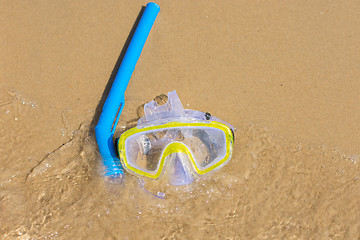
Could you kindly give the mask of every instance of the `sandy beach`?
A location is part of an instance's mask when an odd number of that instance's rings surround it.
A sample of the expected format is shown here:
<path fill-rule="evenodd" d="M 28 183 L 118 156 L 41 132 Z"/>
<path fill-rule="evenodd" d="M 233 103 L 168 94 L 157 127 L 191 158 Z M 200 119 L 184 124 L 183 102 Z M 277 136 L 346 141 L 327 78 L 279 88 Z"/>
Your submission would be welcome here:
<path fill-rule="evenodd" d="M 126 103 L 117 128 L 123 130 L 137 115 L 137 108 L 157 96 L 176 90 L 185 108 L 207 112 L 228 122 L 236 128 L 234 151 L 231 161 L 219 171 L 198 181 L 190 186 L 166 189 L 166 199 L 158 199 L 141 188 L 135 176 L 127 174 L 123 184 L 111 184 L 103 180 L 101 161 L 95 139 L 94 130 L 101 108 L 124 52 L 136 19 L 147 2 L 143 1 L 0 1 L 0 239 L 266 239 L 360 239 L 360 166 L 360 67 L 360 5 L 358 1 L 334 2 L 321 0 L 312 2 L 250 1 L 157 1 L 161 9 L 128 86 L 125 97 Z"/>

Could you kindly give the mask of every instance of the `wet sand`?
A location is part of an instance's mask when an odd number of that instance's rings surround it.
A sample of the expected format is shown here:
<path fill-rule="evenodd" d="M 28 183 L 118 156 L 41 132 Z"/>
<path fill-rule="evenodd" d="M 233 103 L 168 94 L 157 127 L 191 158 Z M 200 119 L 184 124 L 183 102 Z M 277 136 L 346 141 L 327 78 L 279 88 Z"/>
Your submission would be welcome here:
<path fill-rule="evenodd" d="M 358 65 L 360 61 L 360 6 L 357 1 L 337 2 L 324 1 L 287 3 L 260 1 L 252 2 L 232 1 L 225 3 L 206 1 L 157 2 L 161 10 L 149 37 L 126 92 L 126 104 L 118 125 L 119 129 L 136 116 L 137 107 L 162 93 L 176 90 L 185 107 L 210 113 L 237 127 L 233 158 L 226 167 L 186 188 L 166 189 L 166 199 L 159 199 L 141 189 L 135 177 L 128 175 L 124 184 L 116 185 L 104 182 L 93 130 L 107 85 L 119 63 L 119 57 L 144 1 L 78 3 L 70 1 L 3 2 L 0 8 L 0 145 L 0 239 L 264 239 L 358 239 L 360 235 L 360 185 L 359 181 L 360 111 L 360 71 Z"/>

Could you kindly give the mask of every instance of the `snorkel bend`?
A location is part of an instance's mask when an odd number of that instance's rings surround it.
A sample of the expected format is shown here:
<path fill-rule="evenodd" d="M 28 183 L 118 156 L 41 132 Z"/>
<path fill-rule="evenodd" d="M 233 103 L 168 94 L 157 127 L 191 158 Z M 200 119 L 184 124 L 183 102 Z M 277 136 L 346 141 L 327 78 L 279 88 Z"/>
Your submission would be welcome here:
<path fill-rule="evenodd" d="M 113 178 L 122 178 L 124 171 L 116 154 L 113 139 L 114 132 L 118 121 L 125 103 L 124 94 L 130 79 L 150 31 L 161 8 L 155 3 L 148 3 L 139 22 L 119 68 L 107 98 L 104 105 L 97 125 L 95 129 L 96 138 L 99 149 L 105 168 L 105 176 Z"/>

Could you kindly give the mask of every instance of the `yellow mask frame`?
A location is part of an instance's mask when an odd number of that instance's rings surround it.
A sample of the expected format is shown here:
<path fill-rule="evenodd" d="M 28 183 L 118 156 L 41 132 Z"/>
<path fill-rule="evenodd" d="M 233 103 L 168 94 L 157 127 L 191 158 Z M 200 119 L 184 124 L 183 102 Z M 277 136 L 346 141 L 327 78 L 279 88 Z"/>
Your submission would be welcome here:
<path fill-rule="evenodd" d="M 137 175 L 142 176 L 148 177 L 154 179 L 159 178 L 162 172 L 165 165 L 165 161 L 168 156 L 174 153 L 183 153 L 187 155 L 192 163 L 193 169 L 198 175 L 203 175 L 220 167 L 226 164 L 231 157 L 233 148 L 234 136 L 232 130 L 226 125 L 222 123 L 214 121 L 208 122 L 182 122 L 175 121 L 153 126 L 149 126 L 141 128 L 135 127 L 126 131 L 121 135 L 117 145 L 118 152 L 120 160 L 125 169 L 130 172 Z M 198 167 L 193 155 L 188 147 L 183 143 L 175 141 L 171 143 L 169 143 L 163 151 L 160 158 L 158 170 L 154 173 L 150 173 L 142 170 L 133 166 L 128 162 L 126 154 L 126 140 L 133 135 L 139 133 L 143 133 L 147 131 L 151 131 L 161 129 L 181 128 L 182 127 L 202 127 L 215 128 L 221 130 L 225 134 L 226 148 L 226 153 L 224 157 L 215 164 L 203 169 L 201 169 Z"/>

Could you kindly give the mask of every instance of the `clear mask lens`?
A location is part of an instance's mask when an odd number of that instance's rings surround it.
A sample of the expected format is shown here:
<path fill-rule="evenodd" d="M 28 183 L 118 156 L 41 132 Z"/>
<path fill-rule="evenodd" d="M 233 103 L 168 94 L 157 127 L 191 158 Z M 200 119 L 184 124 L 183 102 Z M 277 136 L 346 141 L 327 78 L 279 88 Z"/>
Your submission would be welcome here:
<path fill-rule="evenodd" d="M 126 156 L 128 164 L 135 168 L 147 173 L 154 175 L 164 167 L 170 159 L 176 159 L 169 162 L 175 166 L 181 162 L 183 166 L 185 161 L 190 166 L 201 171 L 212 166 L 223 159 L 226 154 L 226 140 L 225 133 L 220 129 L 209 127 L 193 127 L 189 126 L 187 127 L 175 128 L 159 129 L 137 133 L 127 138 L 125 142 L 126 150 Z M 184 151 L 175 148 L 171 150 L 166 150 L 174 143 L 180 143 L 188 150 Z M 191 167 L 186 167 L 185 171 L 191 171 Z M 175 157 L 171 156 L 175 153 Z"/>

